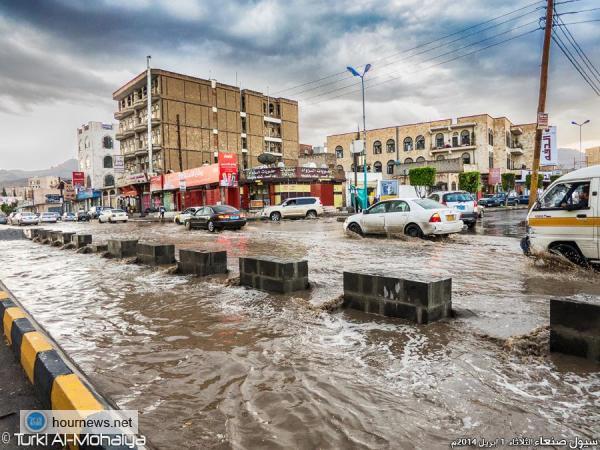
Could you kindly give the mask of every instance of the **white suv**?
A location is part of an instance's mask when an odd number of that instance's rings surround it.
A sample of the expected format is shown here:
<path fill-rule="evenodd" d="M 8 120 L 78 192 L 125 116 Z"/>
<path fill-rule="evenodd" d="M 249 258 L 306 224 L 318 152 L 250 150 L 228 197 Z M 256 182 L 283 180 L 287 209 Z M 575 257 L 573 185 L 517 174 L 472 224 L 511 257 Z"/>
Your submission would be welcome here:
<path fill-rule="evenodd" d="M 478 211 L 477 203 L 471 194 L 465 191 L 440 191 L 430 194 L 428 198 L 438 202 L 450 208 L 452 208 L 460 212 L 460 219 L 470 228 L 475 227 L 479 214 Z"/>
<path fill-rule="evenodd" d="M 315 218 L 323 214 L 323 207 L 319 198 L 315 197 L 297 197 L 288 199 L 278 205 L 265 208 L 261 215 L 268 218 L 273 221 L 279 221 L 283 218 L 296 218 L 300 217 Z"/>

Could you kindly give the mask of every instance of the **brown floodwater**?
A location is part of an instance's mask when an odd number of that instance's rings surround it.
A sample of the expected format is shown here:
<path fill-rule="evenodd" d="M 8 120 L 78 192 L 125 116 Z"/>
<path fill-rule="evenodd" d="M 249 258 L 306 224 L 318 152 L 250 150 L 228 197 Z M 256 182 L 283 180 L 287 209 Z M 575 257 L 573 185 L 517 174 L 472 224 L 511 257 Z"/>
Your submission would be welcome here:
<path fill-rule="evenodd" d="M 534 357 L 507 352 L 500 344 L 504 338 L 527 333 L 549 322 L 549 299 L 557 296 L 600 297 L 600 274 L 559 265 L 535 264 L 523 256 L 519 248 L 521 211 L 490 213 L 476 231 L 438 240 L 418 240 L 348 237 L 335 219 L 250 224 L 241 232 L 188 231 L 171 223 L 131 222 L 127 224 L 59 224 L 45 227 L 92 232 L 97 243 L 114 236 L 174 244 L 179 248 L 228 250 L 230 277 L 237 276 L 238 256 L 257 255 L 308 259 L 312 290 L 289 298 L 225 284 L 222 280 L 173 275 L 166 271 L 23 241 L 0 242 L 0 277 L 79 365 L 96 385 L 123 409 L 139 409 L 141 430 L 160 449 L 194 448 L 447 448 L 456 437 L 511 438 L 517 436 L 600 437 L 600 377 L 598 365 L 561 355 Z M 458 318 L 424 326 L 351 311 L 319 312 L 306 304 L 317 306 L 341 295 L 343 270 L 385 271 L 405 277 L 434 275 L 453 277 L 453 302 Z"/>

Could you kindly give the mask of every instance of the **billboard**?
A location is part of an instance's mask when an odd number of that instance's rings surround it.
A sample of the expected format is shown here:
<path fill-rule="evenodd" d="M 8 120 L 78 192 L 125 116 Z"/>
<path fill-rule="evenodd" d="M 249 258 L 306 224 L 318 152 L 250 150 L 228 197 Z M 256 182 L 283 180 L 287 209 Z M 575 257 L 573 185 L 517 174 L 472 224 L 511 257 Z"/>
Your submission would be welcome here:
<path fill-rule="evenodd" d="M 542 131 L 541 149 L 540 158 L 540 166 L 551 166 L 558 165 L 557 131 L 556 126 L 552 126 Z"/>
<path fill-rule="evenodd" d="M 124 171 L 124 156 L 122 155 L 115 155 L 113 159 L 113 169 L 115 173 L 123 173 Z"/>
<path fill-rule="evenodd" d="M 489 170 L 488 181 L 488 185 L 493 186 L 500 183 L 501 181 L 501 173 L 500 168 L 490 168 Z"/>
<path fill-rule="evenodd" d="M 85 186 L 85 173 L 80 171 L 76 171 L 72 172 L 72 185 L 75 187 L 81 187 Z"/>
<path fill-rule="evenodd" d="M 218 157 L 220 186 L 227 187 L 236 187 L 238 184 L 238 179 L 237 154 L 233 153 L 229 153 L 219 152 Z"/>

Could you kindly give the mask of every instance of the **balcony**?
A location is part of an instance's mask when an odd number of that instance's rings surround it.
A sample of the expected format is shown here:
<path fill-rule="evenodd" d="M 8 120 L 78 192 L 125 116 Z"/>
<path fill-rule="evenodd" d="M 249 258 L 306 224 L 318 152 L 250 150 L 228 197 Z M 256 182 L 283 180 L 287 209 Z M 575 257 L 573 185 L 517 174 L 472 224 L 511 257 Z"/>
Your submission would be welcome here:
<path fill-rule="evenodd" d="M 276 117 L 270 116 L 264 116 L 264 121 L 267 122 L 280 124 L 282 123 L 281 119 Z"/>
<path fill-rule="evenodd" d="M 476 147 L 475 145 L 468 144 L 470 145 L 462 145 L 454 147 L 452 146 L 443 147 L 433 146 L 431 149 L 430 153 L 432 154 L 443 153 L 447 152 L 451 154 L 453 152 L 473 150 L 477 148 Z"/>
<path fill-rule="evenodd" d="M 265 135 L 264 139 L 267 143 L 268 142 L 282 143 L 282 139 L 280 137 L 266 136 Z"/>
<path fill-rule="evenodd" d="M 525 154 L 524 153 L 524 152 L 521 144 L 515 144 L 515 145 L 511 147 L 507 147 L 507 151 L 512 155 L 517 155 L 517 156 Z"/>
<path fill-rule="evenodd" d="M 510 130 L 513 135 L 519 135 L 523 134 L 523 132 L 522 128 L 517 126 L 512 126 Z"/>
<path fill-rule="evenodd" d="M 118 111 L 114 113 L 114 118 L 117 120 L 121 120 L 126 117 L 134 113 L 134 108 L 131 106 L 127 106 Z"/>

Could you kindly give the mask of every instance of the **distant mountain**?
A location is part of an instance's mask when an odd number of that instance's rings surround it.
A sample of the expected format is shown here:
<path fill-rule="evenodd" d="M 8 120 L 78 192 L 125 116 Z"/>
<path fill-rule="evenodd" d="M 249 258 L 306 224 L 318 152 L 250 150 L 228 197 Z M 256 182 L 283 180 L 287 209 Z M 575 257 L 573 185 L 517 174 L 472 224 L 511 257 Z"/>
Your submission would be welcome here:
<path fill-rule="evenodd" d="M 559 165 L 562 169 L 569 170 L 574 169 L 578 169 L 585 166 L 585 155 L 577 149 L 567 148 L 558 148 L 558 155 Z"/>
<path fill-rule="evenodd" d="M 76 159 L 70 159 L 62 163 L 49 169 L 35 170 L 30 171 L 17 169 L 12 170 L 0 169 L 0 186 L 8 187 L 9 186 L 27 186 L 27 179 L 38 176 L 56 176 L 69 179 L 72 177 L 72 172 L 78 170 L 78 163 Z"/>

